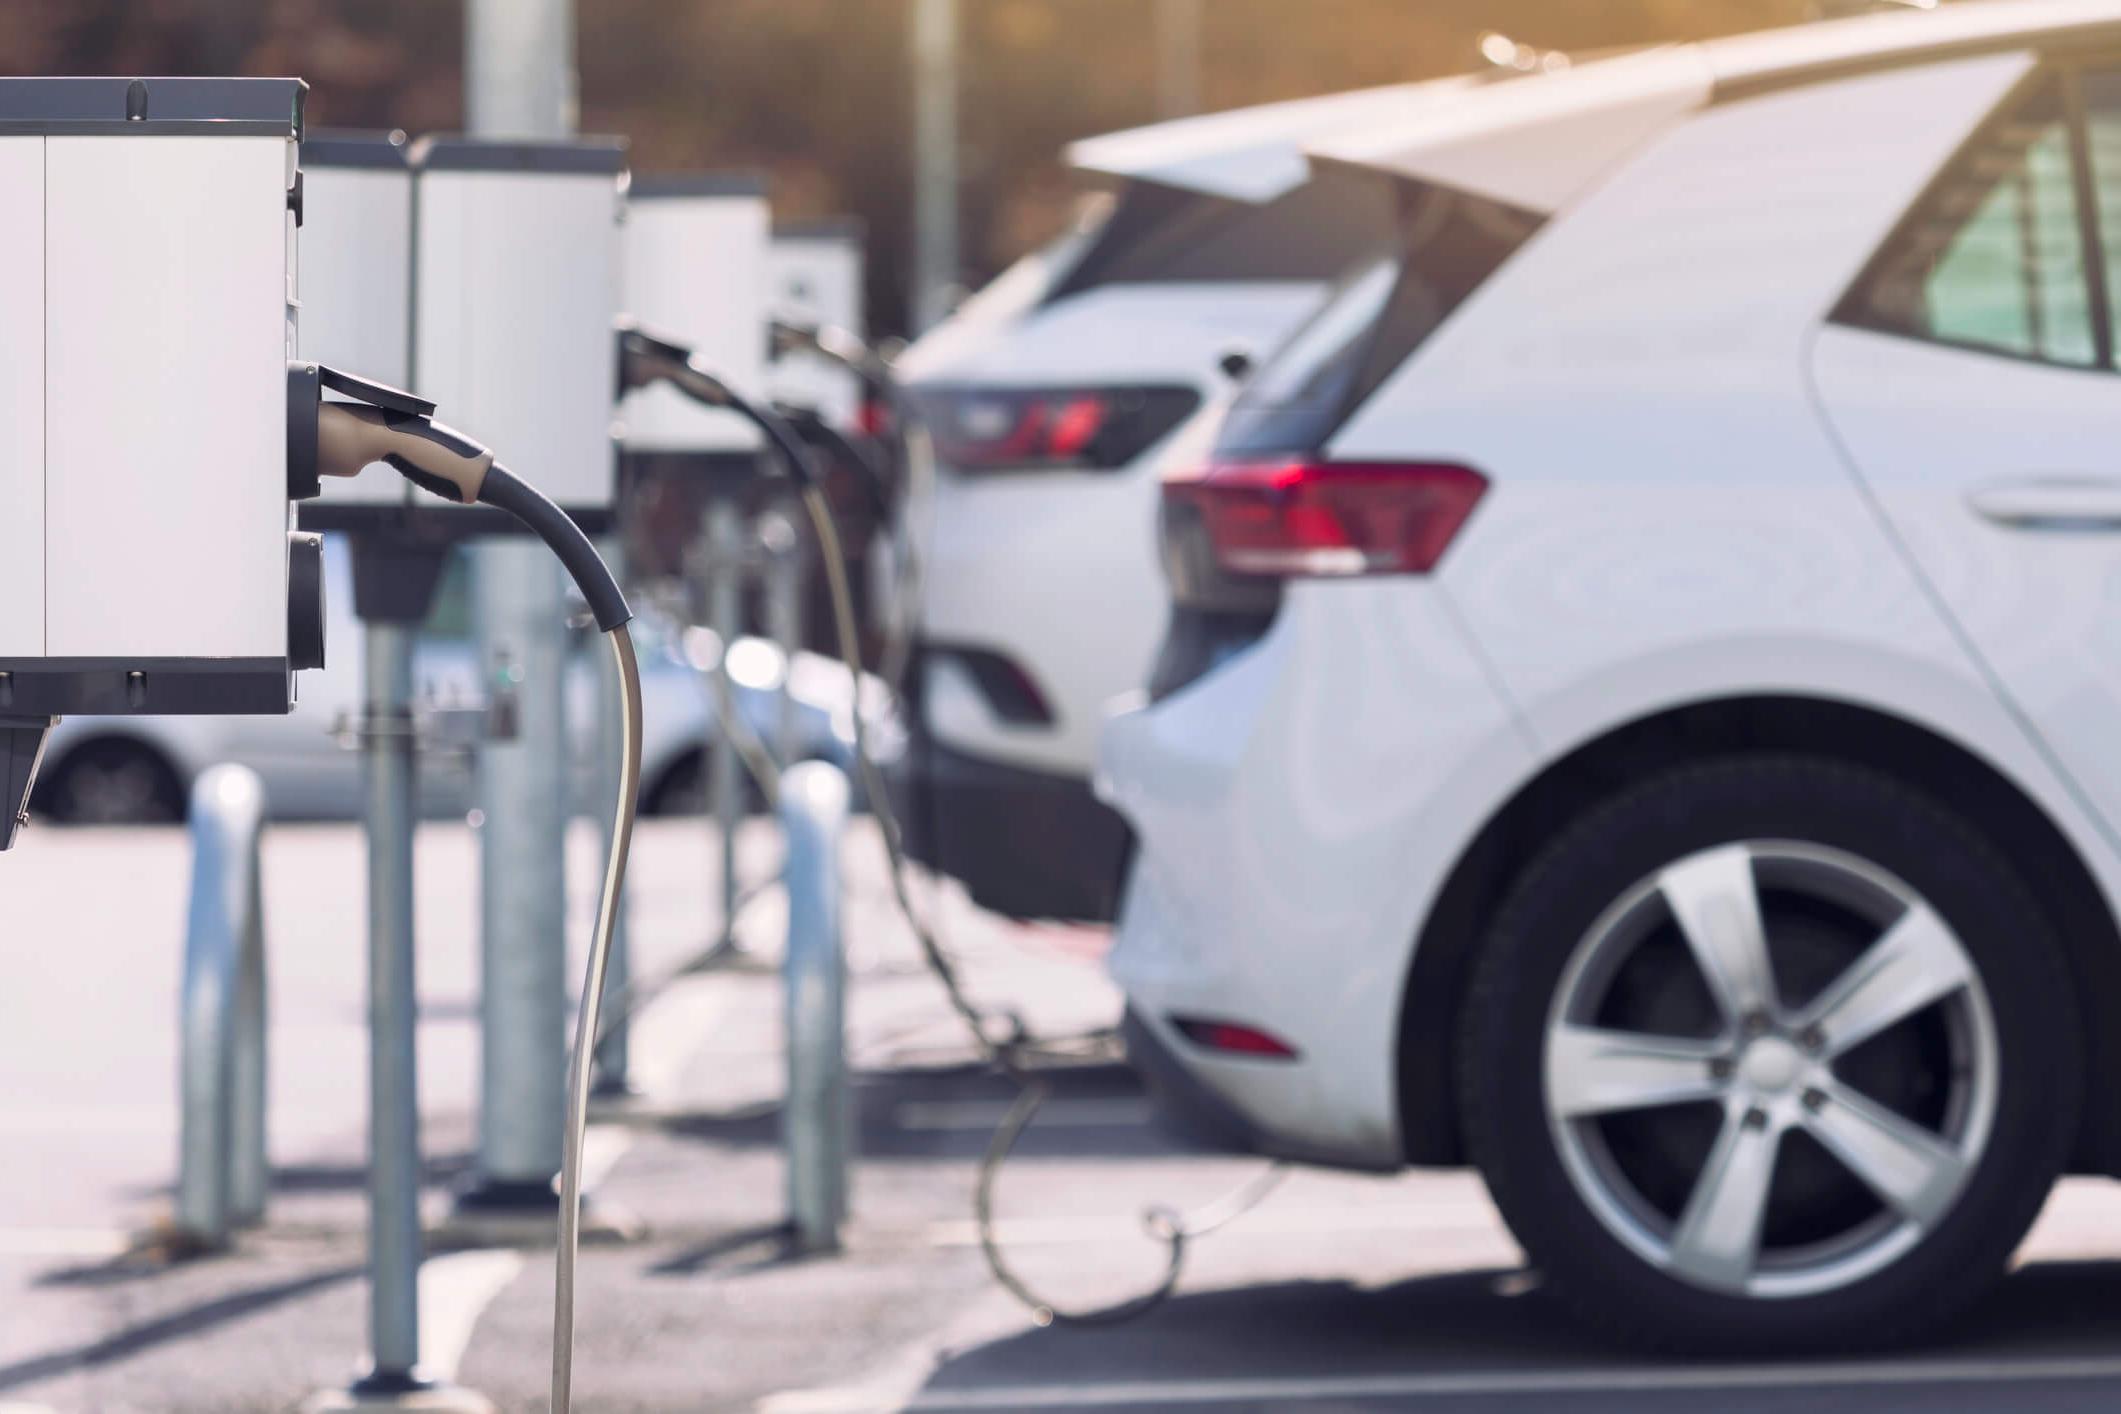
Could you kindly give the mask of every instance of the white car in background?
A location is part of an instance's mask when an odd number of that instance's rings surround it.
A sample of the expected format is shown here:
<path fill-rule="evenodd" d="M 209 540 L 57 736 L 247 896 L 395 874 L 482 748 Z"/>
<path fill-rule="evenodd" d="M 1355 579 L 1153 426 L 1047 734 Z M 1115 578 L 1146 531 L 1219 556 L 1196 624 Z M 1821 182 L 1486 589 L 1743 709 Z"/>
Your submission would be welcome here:
<path fill-rule="evenodd" d="M 898 366 L 933 437 L 937 466 L 932 497 L 909 507 L 922 584 L 914 707 L 922 725 L 906 767 L 908 839 L 917 858 L 964 882 L 977 902 L 1012 915 L 1109 918 L 1126 848 L 1125 826 L 1089 790 L 1097 727 L 1110 697 L 1142 687 L 1167 613 L 1156 565 L 1156 451 L 1242 374 L 1249 355 L 1271 348 L 1313 310 L 1338 271 L 1391 235 L 1390 193 L 1372 184 L 1310 181 L 1300 147 L 1307 140 L 1420 111 L 1480 81 L 1458 78 L 1284 103 L 1156 125 L 1074 144 L 1069 164 L 1116 188 L 1087 205 L 1076 229 L 1010 270 L 901 356 Z"/>
<path fill-rule="evenodd" d="M 72 717 L 49 734 L 33 804 L 32 817 L 65 824 L 162 823 L 182 819 L 191 779 L 208 766 L 228 760 L 247 764 L 261 773 L 271 814 L 278 819 L 345 819 L 360 813 L 359 756 L 341 744 L 335 731 L 359 710 L 361 625 L 353 618 L 350 562 L 342 540 L 326 537 L 327 668 L 299 675 L 297 708 L 281 717 Z M 643 811 L 650 814 L 691 813 L 704 807 L 704 744 L 713 719 L 712 696 L 693 649 L 713 655 L 712 635 L 681 635 L 653 615 L 634 620 L 644 689 Z M 453 560 L 416 648 L 415 684 L 422 702 L 438 705 L 477 703 L 487 695 L 468 618 L 470 598 L 461 555 Z M 835 661 L 798 653 L 792 670 L 797 754 L 852 767 L 852 691 L 844 668 Z M 769 640 L 742 638 L 730 654 L 733 697 L 757 736 L 771 741 L 777 728 L 782 654 Z M 575 800 L 586 810 L 594 800 L 596 676 L 586 658 L 572 666 L 569 688 L 569 724 L 575 756 Z M 461 814 L 472 804 L 472 760 L 465 752 L 436 751 L 423 755 L 419 778 L 422 810 L 430 816 Z"/>
<path fill-rule="evenodd" d="M 2121 385 L 2114 282 L 2121 250 L 2121 3 L 2021 0 L 1848 20 L 1614 58 L 1460 97 L 1448 110 L 1318 147 L 1322 166 L 1370 172 L 1406 202 L 1406 253 L 1356 273 L 1231 408 L 1210 460 L 1168 469 L 1164 537 L 1176 611 L 1149 697 L 1106 728 L 1099 781 L 1139 838 L 1110 967 L 1127 993 L 1130 1052 L 1174 1111 L 1254 1149 L 1348 1167 L 1475 1164 L 1551 1293 L 1603 1330 L 1655 1345 L 1769 1349 L 1902 1340 L 1963 1308 L 1999 1274 L 2060 1172 L 2121 1173 L 2121 1124 L 2102 1099 L 2121 1062 L 2121 611 Z"/>

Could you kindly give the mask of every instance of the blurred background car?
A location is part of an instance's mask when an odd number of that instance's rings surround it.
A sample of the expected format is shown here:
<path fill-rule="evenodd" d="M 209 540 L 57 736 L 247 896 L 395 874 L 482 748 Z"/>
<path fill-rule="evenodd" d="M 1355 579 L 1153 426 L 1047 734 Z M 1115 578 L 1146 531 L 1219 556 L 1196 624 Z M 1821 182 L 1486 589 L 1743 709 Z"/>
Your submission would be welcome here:
<path fill-rule="evenodd" d="M 2121 1126 L 2080 1095 L 2113 1067 L 2121 770 L 2113 749 L 2120 477 L 2112 444 L 2121 103 L 2114 4 L 1969 5 L 1649 51 L 1462 96 L 1446 110 L 1320 143 L 1314 155 L 1399 194 L 1402 248 L 1354 272 L 1231 405 L 1204 465 L 1170 467 L 1162 513 L 1174 612 L 1146 703 L 1108 723 L 1100 780 L 1139 838 L 1111 969 L 1128 994 L 1129 1052 L 1176 1112 L 1230 1144 L 1351 1168 L 1474 1163 L 1549 1288 L 1591 1324 L 1641 1344 L 1762 1349 L 1900 1340 L 1961 1310 L 1997 1276 L 2061 1172 L 2121 1172 Z"/>
<path fill-rule="evenodd" d="M 897 366 L 932 437 L 937 468 L 930 494 L 908 506 L 922 585 L 913 691 L 921 745 L 908 759 L 909 837 L 915 857 L 964 883 L 976 902 L 1009 915 L 1109 919 L 1126 849 L 1126 828 L 1089 790 L 1097 730 L 1109 698 L 1144 684 L 1166 610 L 1156 566 L 1156 452 L 1246 376 L 1252 358 L 1302 321 L 1348 262 L 1389 242 L 1393 224 L 1391 193 L 1375 182 L 1312 177 L 1301 154 L 1304 141 L 1417 112 L 1477 83 L 1460 78 L 1392 86 L 1185 119 L 1078 142 L 1067 153 L 1073 170 L 1109 188 L 1084 199 L 1071 230 L 1006 273 L 907 351 Z"/>
<path fill-rule="evenodd" d="M 207 766 L 238 761 L 261 773 L 272 814 L 279 819 L 350 819 L 360 810 L 359 757 L 345 737 L 360 707 L 360 658 L 355 652 L 335 651 L 325 669 L 303 675 L 297 710 L 284 717 L 155 717 L 69 718 L 50 733 L 34 806 L 39 818 L 70 824 L 155 824 L 181 821 L 191 780 Z M 719 648 L 711 632 L 678 630 L 669 619 L 645 612 L 635 622 L 644 689 L 643 810 L 652 814 L 690 813 L 703 809 L 705 746 L 715 704 L 708 676 Z M 460 556 L 452 564 L 418 644 L 415 668 L 418 689 L 429 705 L 469 707 L 487 701 L 493 685 L 481 671 L 469 623 L 469 584 Z M 852 770 L 852 687 L 838 661 L 798 652 L 790 678 L 798 759 L 827 759 Z M 738 638 L 729 655 L 733 697 L 753 733 L 771 741 L 779 727 L 782 652 L 766 638 Z M 595 669 L 586 658 L 572 665 L 569 686 L 576 809 L 587 811 L 595 799 L 593 781 Z M 431 816 L 460 815 L 471 807 L 474 761 L 469 751 L 442 751 L 423 757 L 419 778 L 422 811 Z M 342 645 L 357 642 L 348 553 L 340 537 L 328 536 L 325 555 L 328 641 Z M 868 694 L 873 715 L 882 689 L 871 683 Z M 888 745 L 892 730 L 881 726 L 876 735 Z"/>

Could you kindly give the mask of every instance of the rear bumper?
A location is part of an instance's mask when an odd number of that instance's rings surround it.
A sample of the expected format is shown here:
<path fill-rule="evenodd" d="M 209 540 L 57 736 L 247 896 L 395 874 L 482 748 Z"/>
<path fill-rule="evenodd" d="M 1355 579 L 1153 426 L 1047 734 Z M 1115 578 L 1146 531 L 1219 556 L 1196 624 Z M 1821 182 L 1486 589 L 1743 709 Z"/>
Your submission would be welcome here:
<path fill-rule="evenodd" d="M 897 812 L 905 823 L 908 854 L 930 868 L 961 881 L 977 904 L 1008 916 L 1102 922 L 1113 919 L 1132 838 L 1121 817 L 1093 797 L 1088 780 L 999 764 L 945 748 L 930 740 L 910 751 L 894 780 Z"/>
<path fill-rule="evenodd" d="M 1259 1152 L 1263 1148 L 1261 1132 L 1233 1105 L 1202 1082 L 1182 1064 L 1169 1045 L 1130 1006 L 1122 1016 L 1120 1031 L 1127 1062 L 1141 1080 L 1150 1098 L 1157 1127 L 1170 1136 L 1205 1149 L 1237 1153 Z"/>

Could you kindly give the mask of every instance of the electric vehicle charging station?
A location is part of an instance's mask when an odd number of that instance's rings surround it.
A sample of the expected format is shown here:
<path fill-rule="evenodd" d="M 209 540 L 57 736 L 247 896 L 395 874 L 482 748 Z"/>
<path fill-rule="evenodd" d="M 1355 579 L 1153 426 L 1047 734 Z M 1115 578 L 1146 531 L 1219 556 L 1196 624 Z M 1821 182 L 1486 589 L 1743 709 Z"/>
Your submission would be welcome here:
<path fill-rule="evenodd" d="M 625 158 L 618 142 L 499 144 L 449 138 L 408 145 L 401 133 L 319 133 L 304 149 L 311 233 L 304 285 L 312 352 L 398 383 L 448 390 L 452 413 L 530 450 L 530 472 L 581 522 L 607 521 L 612 494 L 610 324 L 616 301 L 616 214 Z M 484 1407 L 477 1395 L 439 1388 L 419 1370 L 417 1282 L 420 1248 L 412 887 L 418 728 L 412 674 L 414 638 L 456 543 L 515 528 L 504 514 L 417 497 L 406 478 L 370 475 L 328 482 L 324 496 L 304 509 L 304 525 L 347 532 L 353 544 L 356 609 L 367 635 L 361 722 L 370 864 L 371 1116 L 371 1367 L 350 1390 L 319 1395 L 315 1408 L 416 1396 L 427 1407 Z M 535 892 L 531 910 L 549 909 L 552 936 L 543 956 L 527 956 L 543 938 L 486 938 L 482 1180 L 468 1202 L 496 1197 L 550 1216 L 561 1147 L 562 1083 L 552 1044 L 565 1008 L 563 909 L 560 872 L 511 869 L 486 855 L 489 930 L 495 904 Z M 505 1130 L 496 1176 L 484 1133 Z M 550 812 L 555 855 L 564 814 L 557 798 Z M 536 230 L 553 240 L 510 241 L 518 230 Z M 534 991 L 504 982 L 496 973 L 522 974 Z"/>
<path fill-rule="evenodd" d="M 743 629 L 743 592 L 750 551 L 742 507 L 760 481 L 762 446 L 759 430 L 728 410 L 703 406 L 665 382 L 630 391 L 623 402 L 624 539 L 638 579 L 677 581 L 688 619 L 712 627 L 722 649 L 712 670 L 720 720 L 728 720 L 726 651 Z M 625 306 L 637 320 L 687 339 L 699 360 L 738 387 L 760 387 L 765 371 L 770 216 L 765 187 L 755 175 L 711 173 L 639 177 L 632 184 L 625 240 Z M 720 938 L 726 946 L 737 905 L 735 828 L 742 813 L 743 772 L 727 731 L 710 734 L 705 765 L 709 812 L 719 824 Z M 623 1049 L 607 1057 L 606 1075 L 623 1074 Z M 623 1048 L 622 1029 L 612 1037 Z"/>
<path fill-rule="evenodd" d="M 615 490 L 612 429 L 616 374 L 611 325 L 619 310 L 625 146 L 616 138 L 512 142 L 436 136 L 416 143 L 413 378 L 460 421 L 518 452 L 527 477 L 592 535 L 609 526 Z M 480 547 L 476 591 L 483 650 L 495 681 L 520 673 L 519 739 L 488 745 L 480 754 L 482 902 L 482 1052 L 478 1163 L 472 1187 L 459 1196 L 459 1214 L 550 1217 L 562 1151 L 563 1067 L 550 1039 L 563 1028 L 567 1003 L 564 864 L 568 756 L 563 695 L 568 636 L 548 607 L 557 595 L 556 569 L 538 546 L 517 543 Z M 488 518 L 483 512 L 437 507 L 434 516 Z"/>
<path fill-rule="evenodd" d="M 773 314 L 812 326 L 842 329 L 860 338 L 865 334 L 864 297 L 864 228 L 854 219 L 831 219 L 813 222 L 781 224 L 774 229 L 768 262 Z M 766 374 L 766 388 L 775 402 L 814 410 L 827 424 L 845 431 L 856 426 L 862 402 L 861 384 L 855 373 L 820 359 L 783 357 L 772 362 Z"/>
<path fill-rule="evenodd" d="M 306 88 L 298 79 L 0 79 L 0 308 L 12 313 L 0 345 L 0 671 L 0 849 L 11 845 L 31 789 L 43 734 L 59 715 L 287 713 L 296 672 L 323 662 L 321 556 L 315 540 L 289 534 L 289 501 L 316 493 L 289 463 L 289 366 L 296 335 L 294 230 L 301 198 L 295 155 Z"/>

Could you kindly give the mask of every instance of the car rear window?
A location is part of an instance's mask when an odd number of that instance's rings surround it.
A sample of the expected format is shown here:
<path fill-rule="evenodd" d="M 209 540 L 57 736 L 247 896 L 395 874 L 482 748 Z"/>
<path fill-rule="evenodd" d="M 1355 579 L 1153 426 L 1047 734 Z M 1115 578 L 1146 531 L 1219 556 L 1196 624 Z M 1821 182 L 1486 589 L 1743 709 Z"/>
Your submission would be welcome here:
<path fill-rule="evenodd" d="M 1329 281 L 1352 261 L 1390 243 L 1396 219 L 1390 194 L 1380 183 L 1328 174 L 1265 204 L 1253 204 L 1141 181 L 1129 182 L 1120 192 L 1113 212 L 1072 270 L 1049 292 L 1048 302 L 1095 288 L 1119 284 L 1260 281 Z"/>
<path fill-rule="evenodd" d="M 1473 195 L 1439 186 L 1350 177 L 1398 202 L 1397 243 L 1382 255 L 1373 251 L 1349 264 L 1321 308 L 1271 356 L 1238 397 L 1222 427 L 1217 454 L 1241 457 L 1315 452 L 1370 394 L 1538 228 L 1538 215 Z"/>

